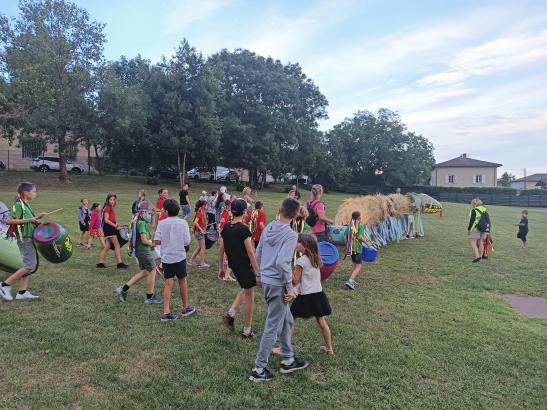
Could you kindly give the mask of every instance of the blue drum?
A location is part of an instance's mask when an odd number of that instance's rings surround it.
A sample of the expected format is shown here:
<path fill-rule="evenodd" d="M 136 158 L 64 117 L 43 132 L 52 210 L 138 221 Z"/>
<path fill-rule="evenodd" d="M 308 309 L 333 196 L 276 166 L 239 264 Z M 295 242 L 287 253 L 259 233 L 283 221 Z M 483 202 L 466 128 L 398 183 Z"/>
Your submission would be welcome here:
<path fill-rule="evenodd" d="M 373 262 L 376 260 L 378 252 L 376 248 L 375 247 L 364 244 L 363 246 L 362 255 L 362 260 L 365 262 Z"/>
<path fill-rule="evenodd" d="M 319 242 L 319 250 L 323 265 L 320 270 L 321 274 L 321 280 L 324 281 L 328 279 L 336 269 L 339 259 L 339 255 L 338 250 L 335 245 L 329 242 Z"/>

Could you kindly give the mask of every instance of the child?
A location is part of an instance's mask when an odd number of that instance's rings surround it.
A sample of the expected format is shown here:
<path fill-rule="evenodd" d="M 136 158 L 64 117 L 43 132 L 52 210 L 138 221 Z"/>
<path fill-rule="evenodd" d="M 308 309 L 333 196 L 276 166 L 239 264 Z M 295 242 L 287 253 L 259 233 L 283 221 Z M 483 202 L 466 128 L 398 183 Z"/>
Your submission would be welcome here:
<path fill-rule="evenodd" d="M 180 205 L 182 210 L 182 214 L 183 218 L 185 218 L 192 214 L 189 199 L 189 186 L 186 182 L 185 184 L 183 184 L 182 188 L 179 193 Z"/>
<path fill-rule="evenodd" d="M 219 277 L 224 277 L 224 253 L 226 252 L 230 268 L 232 269 L 241 288 L 229 310 L 224 314 L 223 319 L 226 326 L 233 332 L 234 328 L 236 310 L 244 299 L 246 304 L 244 325 L 241 337 L 253 339 L 257 337 L 251 327 L 254 308 L 254 288 L 257 284 L 256 274 L 258 273 L 259 269 L 256 259 L 253 245 L 251 239 L 252 234 L 247 226 L 243 222 L 243 215 L 247 208 L 245 201 L 240 199 L 235 201 L 232 207 L 233 220 L 224 226 L 221 234 L 222 238 L 219 248 Z"/>
<path fill-rule="evenodd" d="M 521 239 L 521 240 L 523 244 L 523 248 L 526 248 L 527 246 L 528 223 L 528 211 L 523 209 L 522 213 L 522 217 L 519 224 L 515 225 L 519 227 L 519 230 L 517 234 L 517 238 Z"/>
<path fill-rule="evenodd" d="M 332 341 L 330 329 L 326 321 L 325 316 L 331 315 L 331 308 L 328 300 L 322 288 L 320 269 L 322 262 L 319 252 L 317 240 L 314 235 L 306 234 L 299 235 L 296 250 L 303 255 L 297 260 L 295 269 L 293 275 L 293 286 L 299 286 L 298 296 L 293 302 L 291 308 L 291 312 L 294 318 L 308 318 L 314 316 L 322 331 L 325 342 L 323 349 L 327 354 L 333 354 Z"/>
<path fill-rule="evenodd" d="M 153 212 L 149 201 L 140 201 L 139 208 L 133 228 L 135 237 L 135 257 L 137 258 L 141 271 L 136 274 L 122 287 L 116 289 L 120 302 L 126 302 L 128 289 L 146 277 L 146 295 L 145 304 L 161 304 L 162 300 L 157 298 L 154 294 L 154 290 L 156 271 L 156 254 L 150 232 L 147 226 L 152 220 L 153 216 Z"/>
<path fill-rule="evenodd" d="M 194 236 L 197 241 L 198 245 L 194 251 L 188 263 L 189 266 L 197 266 L 203 268 L 207 268 L 211 266 L 205 262 L 205 237 L 207 225 L 206 215 L 207 207 L 207 202 L 202 200 L 198 200 L 195 207 L 195 213 L 193 225 L 193 232 Z M 199 266 L 196 264 L 195 259 L 199 254 L 200 260 Z"/>
<path fill-rule="evenodd" d="M 164 202 L 168 197 L 169 193 L 167 189 L 165 188 L 160 188 L 158 191 L 158 198 L 156 204 L 156 216 L 157 222 L 158 222 L 167 218 L 167 215 L 163 207 Z"/>
<path fill-rule="evenodd" d="M 217 198 L 217 193 L 216 191 L 212 191 L 210 196 L 207 197 L 207 209 L 206 213 L 208 226 L 212 226 L 215 230 L 217 228 L 216 223 L 216 213 L 215 206 Z"/>
<path fill-rule="evenodd" d="M 79 231 L 80 229 L 79 237 L 77 245 L 79 247 L 87 247 L 82 241 L 85 234 L 89 242 L 89 232 L 90 212 L 88 207 L 89 201 L 85 198 L 80 199 L 80 207 L 78 208 L 79 222 Z"/>
<path fill-rule="evenodd" d="M 92 246 L 94 238 L 99 238 L 104 249 L 105 245 L 104 234 L 101 228 L 101 219 L 100 214 L 102 209 L 101 205 L 97 203 L 93 203 L 92 205 L 89 226 L 89 237 L 87 246 L 89 250 Z"/>
<path fill-rule="evenodd" d="M 103 248 L 100 253 L 99 262 L 96 266 L 97 268 L 102 269 L 106 268 L 105 259 L 108 252 L 111 248 L 111 243 L 114 248 L 115 257 L 118 269 L 127 269 L 128 265 L 122 262 L 120 244 L 118 240 L 118 232 L 121 228 L 121 225 L 117 224 L 116 219 L 115 207 L 117 206 L 117 195 L 113 193 L 108 193 L 103 208 L 103 231 L 105 239 Z"/>
<path fill-rule="evenodd" d="M 247 215 L 246 220 L 249 226 L 252 236 L 255 248 L 258 247 L 259 242 L 263 231 L 267 221 L 266 213 L 263 210 L 263 203 L 258 200 L 255 204 L 255 210 L 251 213 Z"/>
<path fill-rule="evenodd" d="M 267 315 L 263 334 L 260 340 L 260 347 L 256 357 L 255 364 L 249 379 L 255 382 L 263 382 L 272 380 L 274 376 L 267 368 L 268 360 L 275 342 L 279 338 L 281 345 L 282 360 L 280 373 L 291 373 L 306 368 L 308 363 L 295 357 L 292 349 L 291 330 L 293 319 L 288 303 L 297 298 L 292 283 L 292 258 L 297 242 L 297 235 L 290 227 L 291 221 L 297 216 L 300 206 L 297 200 L 288 198 L 283 201 L 280 211 L 280 219 L 272 222 L 266 227 L 263 238 L 260 242 L 256 252 L 257 261 L 260 267 L 260 277 L 267 306 Z"/>
<path fill-rule="evenodd" d="M 352 262 L 352 268 L 350 278 L 344 283 L 350 290 L 355 290 L 357 284 L 355 280 L 362 267 L 362 242 L 367 241 L 364 237 L 365 233 L 363 224 L 361 224 L 361 216 L 360 212 L 356 211 L 352 213 L 352 219 L 348 228 L 351 230 L 350 243 L 347 244 L 347 248 L 348 252 L 351 256 Z"/>
<path fill-rule="evenodd" d="M 184 317 L 192 315 L 196 312 L 195 306 L 188 306 L 188 290 L 186 266 L 186 254 L 185 247 L 189 245 L 190 241 L 190 236 L 188 223 L 183 219 L 177 217 L 180 211 L 180 207 L 175 200 L 167 199 L 164 203 L 164 208 L 167 214 L 167 218 L 159 222 L 155 233 L 154 240 L 156 246 L 161 246 L 161 260 L 163 267 L 165 282 L 163 305 L 163 313 L 160 320 L 163 322 L 175 321 L 178 317 L 170 312 L 170 303 L 171 295 L 174 284 L 174 277 L 176 276 L 178 280 L 180 293 L 182 301 L 182 309 L 180 315 Z"/>
<path fill-rule="evenodd" d="M 145 191 L 142 190 L 138 192 L 138 194 L 137 199 L 133 202 L 132 207 L 132 213 L 135 217 L 139 211 L 139 207 L 141 202 L 146 200 L 146 195 Z"/>
<path fill-rule="evenodd" d="M 224 203 L 224 207 L 220 215 L 218 225 L 219 238 L 220 246 L 223 240 L 222 237 L 222 231 L 225 225 L 231 222 L 232 218 L 231 211 L 231 203 L 228 199 Z M 224 254 L 222 271 L 224 275 L 219 275 L 219 279 L 227 282 L 231 281 L 232 282 L 237 281 L 231 275 L 231 270 L 228 264 L 228 260 L 225 252 Z"/>
<path fill-rule="evenodd" d="M 38 266 L 38 262 L 36 250 L 33 241 L 33 233 L 35 226 L 45 215 L 43 212 L 35 216 L 30 206 L 29 202 L 35 199 L 37 195 L 35 184 L 28 182 L 24 182 L 18 185 L 16 201 L 6 221 L 7 225 L 9 225 L 8 236 L 15 235 L 23 264 L 24 265 L 0 284 L 0 296 L 7 301 L 12 301 L 11 286 L 14 282 L 19 281 L 19 288 L 15 300 L 34 299 L 39 298 L 28 290 L 29 276 L 37 270 Z"/>

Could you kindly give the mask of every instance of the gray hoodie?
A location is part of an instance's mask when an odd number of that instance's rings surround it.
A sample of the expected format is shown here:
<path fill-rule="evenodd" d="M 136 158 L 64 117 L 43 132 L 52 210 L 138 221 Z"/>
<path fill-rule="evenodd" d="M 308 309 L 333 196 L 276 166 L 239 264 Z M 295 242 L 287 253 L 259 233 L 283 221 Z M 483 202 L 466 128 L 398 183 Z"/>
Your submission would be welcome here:
<path fill-rule="evenodd" d="M 291 229 L 290 225 L 282 223 L 276 220 L 267 225 L 261 237 L 256 253 L 257 261 L 260 267 L 260 272 L 261 282 L 265 284 L 277 286 L 282 286 L 288 289 L 292 289 L 292 261 L 293 255 L 297 242 L 297 234 Z"/>

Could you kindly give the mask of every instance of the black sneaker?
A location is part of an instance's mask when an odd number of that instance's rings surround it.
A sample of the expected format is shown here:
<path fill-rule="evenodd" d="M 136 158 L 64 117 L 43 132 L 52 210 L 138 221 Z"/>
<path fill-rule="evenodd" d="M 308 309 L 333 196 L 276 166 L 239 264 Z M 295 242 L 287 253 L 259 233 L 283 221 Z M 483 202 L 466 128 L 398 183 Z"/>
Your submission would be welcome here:
<path fill-rule="evenodd" d="M 96 266 L 96 268 L 105 269 L 106 267 L 107 266 L 103 263 L 97 263 Z"/>
<path fill-rule="evenodd" d="M 295 357 L 293 361 L 290 365 L 284 365 L 282 362 L 280 372 L 283 374 L 289 374 L 294 372 L 300 370 L 304 369 L 308 367 L 309 363 L 303 360 L 299 359 Z"/>
<path fill-rule="evenodd" d="M 122 262 L 123 263 L 118 263 L 117 265 L 117 269 L 126 269 L 130 266 L 126 264 Z"/>
<path fill-rule="evenodd" d="M 483 258 L 481 259 L 487 260 L 488 258 L 489 257 L 485 255 L 481 257 Z"/>
<path fill-rule="evenodd" d="M 476 263 L 480 262 L 482 258 L 480 257 L 478 258 L 476 258 L 472 260 L 472 263 Z"/>
<path fill-rule="evenodd" d="M 249 378 L 249 380 L 250 380 L 256 383 L 260 382 L 264 382 L 271 381 L 274 377 L 274 375 L 266 368 L 264 369 L 263 369 L 262 373 L 257 373 L 255 368 L 253 370 Z"/>

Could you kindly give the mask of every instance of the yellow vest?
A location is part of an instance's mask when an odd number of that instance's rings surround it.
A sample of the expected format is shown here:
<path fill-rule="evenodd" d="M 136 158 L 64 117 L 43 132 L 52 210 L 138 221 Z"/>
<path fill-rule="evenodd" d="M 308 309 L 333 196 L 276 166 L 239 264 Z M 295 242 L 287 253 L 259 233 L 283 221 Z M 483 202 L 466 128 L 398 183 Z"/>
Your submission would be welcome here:
<path fill-rule="evenodd" d="M 474 209 L 476 211 L 475 214 L 475 219 L 473 222 L 473 224 L 471 230 L 472 230 L 477 227 L 478 224 L 481 216 L 483 213 L 487 212 L 486 206 L 480 205 L 475 207 L 469 212 L 469 216 L 471 219 L 471 215 Z"/>

